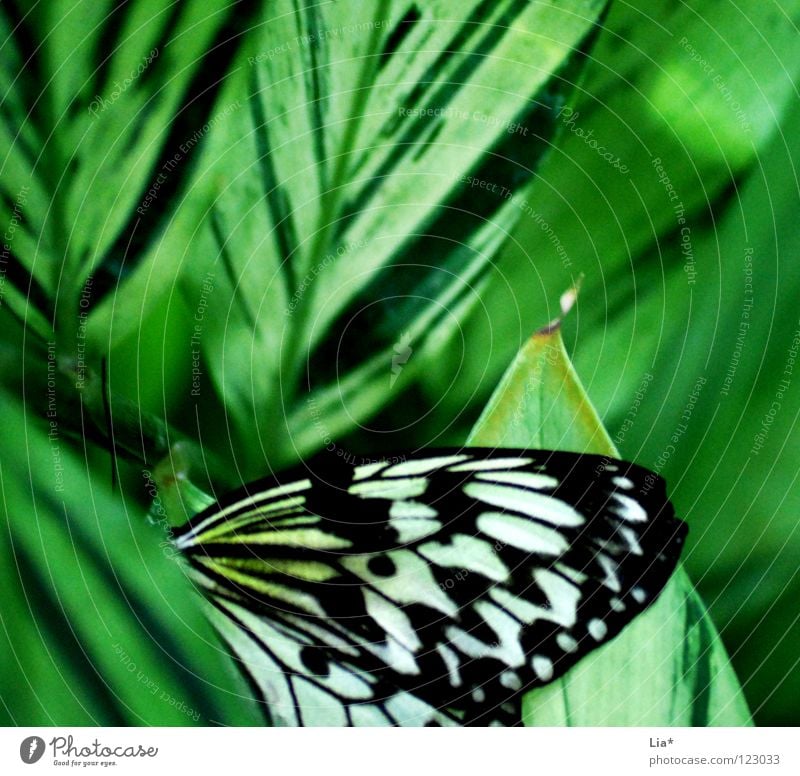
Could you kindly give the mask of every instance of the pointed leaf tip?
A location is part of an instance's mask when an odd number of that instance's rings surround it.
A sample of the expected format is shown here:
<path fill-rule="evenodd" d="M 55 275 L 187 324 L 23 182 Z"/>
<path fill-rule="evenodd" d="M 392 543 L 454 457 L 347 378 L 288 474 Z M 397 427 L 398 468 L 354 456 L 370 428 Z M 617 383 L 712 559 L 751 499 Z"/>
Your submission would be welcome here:
<path fill-rule="evenodd" d="M 583 273 L 576 280 L 571 287 L 560 296 L 559 303 L 561 314 L 539 329 L 534 334 L 534 336 L 545 336 L 553 334 L 560 329 L 563 320 L 571 310 L 577 300 L 583 280 Z"/>

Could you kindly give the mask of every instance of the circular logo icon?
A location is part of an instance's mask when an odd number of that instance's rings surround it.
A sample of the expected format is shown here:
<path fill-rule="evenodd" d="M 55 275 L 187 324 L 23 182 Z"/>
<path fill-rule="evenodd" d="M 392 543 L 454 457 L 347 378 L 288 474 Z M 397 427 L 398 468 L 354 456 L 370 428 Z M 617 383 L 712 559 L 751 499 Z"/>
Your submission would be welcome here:
<path fill-rule="evenodd" d="M 23 762 L 29 764 L 35 763 L 43 756 L 45 749 L 45 742 L 41 737 L 35 736 L 29 736 L 23 740 L 20 746 L 20 756 Z"/>

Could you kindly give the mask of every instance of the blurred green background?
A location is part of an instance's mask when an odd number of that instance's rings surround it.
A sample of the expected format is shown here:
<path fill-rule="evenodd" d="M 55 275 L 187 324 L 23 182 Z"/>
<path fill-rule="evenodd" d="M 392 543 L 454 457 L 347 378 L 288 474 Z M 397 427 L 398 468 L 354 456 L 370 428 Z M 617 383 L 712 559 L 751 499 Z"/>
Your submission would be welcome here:
<path fill-rule="evenodd" d="M 512 2 L 342 2 L 299 9 L 292 3 L 57 2 L 11 2 L 0 8 L 2 47 L 2 272 L 3 492 L 9 530 L 3 532 L 5 558 L 24 558 L 1 595 L 7 661 L 37 680 L 3 722 L 35 717 L 185 724 L 222 718 L 236 725 L 253 721 L 236 697 L 243 690 L 164 553 L 165 526 L 145 522 L 152 495 L 148 476 L 179 441 L 199 485 L 218 490 L 330 448 L 363 453 L 463 442 L 506 367 L 533 331 L 559 314 L 558 296 L 582 277 L 577 305 L 564 322 L 564 338 L 583 384 L 622 456 L 662 472 L 691 531 L 685 561 L 731 656 L 757 724 L 797 724 L 800 642 L 795 424 L 800 406 L 797 240 L 797 153 L 800 2 L 752 0 Z M 98 622 L 80 611 L 80 589 L 117 589 Z M 89 675 L 99 690 L 59 709 L 41 696 L 64 698 Z M 144 551 L 145 560 L 115 550 L 104 525 Z M 137 708 L 148 680 L 168 696 L 152 708 Z M 199 644 L 176 651 L 164 670 L 156 644 Z M 15 694 L 19 676 L 10 670 L 0 679 L 3 699 Z M 86 537 L 75 537 L 69 516 L 85 511 Z M 37 629 L 41 611 L 61 611 L 46 634 Z M 140 655 L 131 685 L 122 651 Z M 69 643 L 58 660 L 47 645 Z M 79 571 L 96 565 L 98 581 Z"/>

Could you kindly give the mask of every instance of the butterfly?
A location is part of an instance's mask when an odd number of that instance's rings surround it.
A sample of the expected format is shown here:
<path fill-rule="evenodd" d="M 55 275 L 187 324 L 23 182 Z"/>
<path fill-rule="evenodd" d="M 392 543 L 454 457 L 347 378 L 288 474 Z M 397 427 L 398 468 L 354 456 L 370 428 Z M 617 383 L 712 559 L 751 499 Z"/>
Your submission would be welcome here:
<path fill-rule="evenodd" d="M 174 540 L 205 599 L 210 618 L 249 681 L 271 724 L 317 726 L 519 725 L 524 692 L 556 680 L 589 653 L 610 640 L 656 599 L 676 566 L 687 530 L 668 500 L 664 480 L 640 466 L 607 457 L 541 450 L 467 448 L 430 450 L 354 466 L 333 455 L 314 470 L 306 466 L 253 483 L 227 495 L 175 531 Z"/>

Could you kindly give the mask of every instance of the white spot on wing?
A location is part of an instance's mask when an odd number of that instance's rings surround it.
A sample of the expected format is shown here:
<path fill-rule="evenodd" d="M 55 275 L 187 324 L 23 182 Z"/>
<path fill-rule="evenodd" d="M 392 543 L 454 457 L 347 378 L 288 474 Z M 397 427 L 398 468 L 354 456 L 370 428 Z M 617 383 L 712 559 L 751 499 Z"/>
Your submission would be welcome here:
<path fill-rule="evenodd" d="M 583 584 L 588 578 L 586 574 L 572 567 L 562 563 L 555 564 L 555 569 L 572 581 L 579 585 Z"/>
<path fill-rule="evenodd" d="M 621 590 L 620 580 L 617 573 L 618 569 L 618 565 L 608 556 L 602 552 L 597 554 L 596 558 L 605 575 L 605 578 L 602 583 L 605 587 L 618 594 Z"/>
<path fill-rule="evenodd" d="M 445 636 L 455 648 L 468 657 L 476 659 L 493 658 L 501 661 L 512 668 L 524 665 L 525 659 L 519 641 L 522 626 L 495 606 L 485 601 L 479 601 L 474 607 L 477 612 L 497 634 L 499 642 L 489 645 L 476 638 L 458 626 L 450 625 L 445 630 Z"/>
<path fill-rule="evenodd" d="M 389 634 L 394 637 L 397 641 L 412 652 L 416 651 L 421 645 L 420 641 L 407 614 L 389 601 L 368 588 L 364 588 L 364 597 L 367 613 Z"/>
<path fill-rule="evenodd" d="M 638 537 L 635 531 L 628 526 L 620 525 L 618 531 L 625 540 L 628 545 L 630 552 L 636 555 L 642 555 L 643 552 L 638 540 Z"/>
<path fill-rule="evenodd" d="M 437 511 L 426 504 L 414 501 L 400 501 L 392 503 L 389 514 L 391 526 L 397 530 L 399 542 L 408 543 L 422 539 L 435 533 L 441 529 L 442 525 L 440 521 L 429 519 L 437 516 Z"/>
<path fill-rule="evenodd" d="M 463 568 L 480 574 L 496 582 L 503 582 L 507 580 L 510 574 L 508 569 L 495 553 L 489 543 L 481 539 L 463 534 L 456 534 L 448 544 L 437 542 L 429 542 L 419 547 L 419 552 L 428 560 L 445 568 Z"/>
<path fill-rule="evenodd" d="M 395 519 L 390 521 L 391 526 L 397 530 L 398 534 L 398 541 L 405 544 L 421 540 L 436 533 L 441 530 L 442 525 L 438 520 L 416 519 Z"/>
<path fill-rule="evenodd" d="M 581 594 L 580 589 L 559 575 L 547 569 L 536 569 L 533 573 L 533 577 L 536 583 L 541 589 L 550 603 L 552 609 L 549 613 L 549 619 L 568 628 L 573 626 L 577 619 L 577 607 Z"/>
<path fill-rule="evenodd" d="M 460 662 L 456 653 L 449 647 L 445 644 L 439 643 L 436 648 L 440 655 L 448 671 L 451 686 L 456 687 L 460 686 L 462 682 L 459 670 L 460 666 Z"/>
<path fill-rule="evenodd" d="M 405 500 L 403 501 L 397 501 L 392 504 L 389 514 L 390 518 L 397 518 L 401 519 L 406 518 L 434 518 L 438 516 L 437 511 L 428 505 L 420 502 Z"/>
<path fill-rule="evenodd" d="M 611 511 L 618 515 L 623 519 L 632 522 L 646 522 L 648 518 L 647 512 L 636 500 L 623 494 L 615 493 L 614 496 L 621 506 L 612 509 Z"/>
<path fill-rule="evenodd" d="M 427 563 L 413 552 L 409 550 L 396 550 L 387 554 L 395 564 L 396 572 L 387 578 L 374 575 L 368 568 L 369 557 L 355 555 L 343 558 L 341 564 L 344 568 L 370 584 L 393 601 L 400 605 L 414 603 L 420 603 L 437 610 L 450 617 L 457 616 L 458 609 L 454 602 L 441 590 L 435 580 Z"/>
<path fill-rule="evenodd" d="M 507 590 L 498 587 L 491 590 L 489 594 L 491 598 L 525 625 L 530 626 L 538 620 L 543 620 L 571 628 L 577 620 L 577 604 L 580 597 L 580 591 L 561 577 L 546 569 L 540 569 L 534 573 L 534 579 L 548 601 L 549 607 L 540 606 L 511 593 Z"/>
<path fill-rule="evenodd" d="M 302 631 L 304 631 L 316 637 L 324 643 L 335 648 L 344 654 L 353 657 L 358 657 L 360 653 L 355 647 L 346 640 L 335 634 L 329 629 L 318 624 L 308 617 L 298 617 L 287 612 L 283 612 L 280 617 L 290 625 Z"/>
<path fill-rule="evenodd" d="M 493 647 L 481 641 L 457 626 L 448 626 L 445 631 L 445 636 L 454 647 L 468 657 L 477 659 L 481 659 L 493 656 Z"/>
<path fill-rule="evenodd" d="M 524 551 L 556 556 L 568 550 L 569 544 L 565 538 L 555 530 L 542 525 L 529 519 L 507 514 L 495 512 L 488 512 L 479 516 L 476 522 L 478 529 L 497 540 L 505 544 L 509 544 Z"/>
<path fill-rule="evenodd" d="M 494 604 L 484 600 L 478 600 L 474 606 L 475 611 L 481 616 L 497 635 L 499 643 L 495 644 L 491 649 L 491 656 L 504 662 L 510 667 L 518 667 L 524 664 L 525 658 L 520 642 L 522 626 L 518 621 Z"/>
<path fill-rule="evenodd" d="M 364 498 L 380 498 L 398 500 L 415 498 L 423 494 L 427 487 L 427 479 L 423 477 L 418 478 L 379 480 L 371 480 L 354 484 L 348 488 L 348 493 Z"/>
<path fill-rule="evenodd" d="M 353 480 L 354 482 L 362 480 L 372 476 L 387 466 L 389 462 L 381 461 L 371 463 L 358 466 L 353 469 Z"/>
<path fill-rule="evenodd" d="M 541 681 L 546 682 L 550 681 L 554 675 L 554 669 L 552 661 L 544 655 L 536 655 L 531 659 L 531 664 L 534 672 Z"/>
<path fill-rule="evenodd" d="M 389 636 L 385 644 L 377 644 L 373 642 L 364 642 L 365 649 L 377 656 L 387 665 L 395 671 L 402 674 L 411 675 L 419 675 L 420 670 L 412 653 L 391 636 Z"/>
<path fill-rule="evenodd" d="M 480 482 L 469 482 L 462 488 L 467 496 L 503 509 L 509 509 L 559 526 L 581 526 L 585 521 L 584 517 L 568 504 L 554 497 L 514 487 Z"/>
<path fill-rule="evenodd" d="M 376 704 L 359 704 L 351 707 L 350 711 L 352 723 L 355 727 L 376 727 L 389 726 L 392 724 L 390 719 Z"/>
<path fill-rule="evenodd" d="M 426 474 L 432 471 L 452 465 L 466 460 L 469 456 L 461 454 L 462 455 L 443 456 L 427 458 L 402 462 L 394 465 L 382 472 L 382 477 L 396 477 Z"/>
<path fill-rule="evenodd" d="M 489 459 L 477 460 L 450 467 L 447 471 L 456 472 L 464 472 L 483 471 L 506 470 L 520 467 L 528 465 L 533 462 L 531 458 L 490 458 Z"/>
<path fill-rule="evenodd" d="M 597 641 L 601 641 L 606 637 L 608 630 L 607 626 L 601 619 L 594 618 L 589 621 L 587 629 L 590 635 Z"/>
<path fill-rule="evenodd" d="M 642 588 L 638 587 L 634 587 L 631 591 L 631 595 L 637 603 L 642 604 L 646 600 L 647 596 L 645 592 Z"/>
<path fill-rule="evenodd" d="M 547 619 L 548 611 L 521 598 L 502 588 L 497 587 L 490 590 L 490 597 L 523 623 L 529 625 L 538 619 Z"/>
<path fill-rule="evenodd" d="M 556 637 L 556 642 L 561 649 L 565 652 L 575 652 L 578 648 L 578 643 L 571 635 L 565 632 L 559 632 Z"/>
<path fill-rule="evenodd" d="M 448 724 L 447 719 L 434 708 L 421 699 L 409 693 L 403 692 L 393 696 L 384 703 L 388 712 L 396 719 L 399 726 L 407 726 L 416 727 L 423 726 L 434 720 L 444 725 Z"/>
<path fill-rule="evenodd" d="M 612 478 L 612 482 L 615 486 L 626 490 L 630 490 L 634 487 L 634 483 L 629 478 L 621 476 L 617 476 Z"/>
<path fill-rule="evenodd" d="M 518 690 L 523 686 L 519 675 L 512 671 L 508 670 L 502 673 L 499 680 L 501 685 L 513 691 Z"/>
<path fill-rule="evenodd" d="M 291 681 L 297 700 L 298 708 L 304 726 L 312 727 L 329 726 L 339 727 L 347 725 L 346 711 L 342 703 L 333 696 L 310 682 L 300 677 L 294 677 Z"/>
<path fill-rule="evenodd" d="M 538 490 L 555 488 L 559 484 L 557 479 L 551 476 L 539 473 L 524 471 L 497 471 L 495 472 L 481 472 L 476 475 L 476 479 L 493 482 L 514 485 L 521 487 L 530 488 Z"/>

